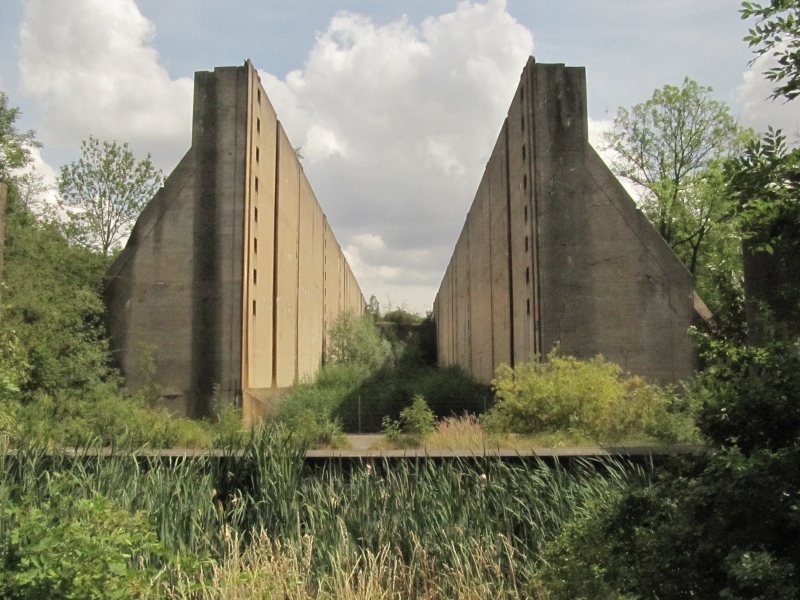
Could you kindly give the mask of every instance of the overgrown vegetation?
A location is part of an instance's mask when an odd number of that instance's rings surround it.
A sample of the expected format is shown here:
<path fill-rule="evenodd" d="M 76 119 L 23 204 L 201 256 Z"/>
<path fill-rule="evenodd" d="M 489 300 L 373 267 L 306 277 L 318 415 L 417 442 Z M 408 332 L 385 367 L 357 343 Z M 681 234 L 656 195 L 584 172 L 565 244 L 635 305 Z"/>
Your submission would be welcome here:
<path fill-rule="evenodd" d="M 123 442 L 160 447 L 206 445 L 221 434 L 221 429 L 215 425 L 174 418 L 152 406 L 146 390 L 139 394 L 125 392 L 120 374 L 113 368 L 103 322 L 104 308 L 100 294 L 102 278 L 111 258 L 87 247 L 69 242 L 72 223 L 68 226 L 31 201 L 20 197 L 20 179 L 14 170 L 25 166 L 31 157 L 23 145 L 34 142 L 33 133 L 14 134 L 14 122 L 20 114 L 9 108 L 4 94 L 0 103 L 2 170 L 0 178 L 8 187 L 5 230 L 3 283 L 0 327 L 0 434 L 16 438 L 25 437 L 56 445 L 111 444 Z"/>
<path fill-rule="evenodd" d="M 4 509 L 0 514 L 0 594 L 4 597 L 104 597 L 94 591 L 107 584 L 128 597 L 136 597 L 144 589 L 158 598 L 170 591 L 179 597 L 237 598 L 273 589 L 271 597 L 319 598 L 380 597 L 391 591 L 404 597 L 517 597 L 534 586 L 538 549 L 575 517 L 614 496 L 640 474 L 613 463 L 582 464 L 569 471 L 534 463 L 511 464 L 488 459 L 444 463 L 379 462 L 354 464 L 348 472 L 332 464 L 320 473 L 305 466 L 303 446 L 294 445 L 277 429 L 261 429 L 242 446 L 225 447 L 220 455 L 169 460 L 134 456 L 118 448 L 109 457 L 87 452 L 75 458 L 34 445 L 21 445 L 13 455 L 0 455 L 0 497 Z M 368 580 L 373 594 L 364 594 Z M 74 519 L 58 519 L 59 512 Z"/>
<path fill-rule="evenodd" d="M 796 574 L 800 573 L 800 529 L 795 515 L 800 501 L 800 421 L 796 416 L 800 393 L 800 357 L 785 346 L 743 349 L 718 342 L 716 355 L 707 357 L 711 364 L 697 383 L 695 393 L 703 394 L 703 407 L 699 424 L 701 431 L 718 449 L 718 453 L 676 462 L 659 470 L 653 484 L 626 489 L 615 502 L 565 529 L 545 553 L 542 582 L 555 598 L 610 598 L 627 597 L 660 598 L 714 597 L 737 598 L 796 598 L 800 592 Z"/>
<path fill-rule="evenodd" d="M 7 598 L 254 598 L 629 598 L 793 599 L 800 596 L 800 371 L 798 341 L 798 150 L 789 150 L 781 132 L 770 132 L 732 157 L 737 131 L 724 106 L 708 101 L 708 90 L 688 81 L 681 90 L 667 87 L 632 115 L 650 127 L 655 108 L 695 99 L 717 116 L 724 140 L 713 160 L 670 180 L 657 168 L 641 182 L 651 193 L 644 208 L 712 295 L 716 320 L 698 338 L 704 370 L 678 394 L 626 375 L 600 357 L 584 362 L 553 354 L 546 360 L 498 370 L 495 400 L 456 369 L 436 369 L 433 322 L 398 309 L 381 314 L 376 301 L 364 319 L 344 314 L 330 332 L 324 367 L 313 382 L 300 382 L 281 406 L 277 426 L 242 433 L 239 414 L 220 397 L 216 424 L 174 419 L 152 406 L 153 388 L 127 394 L 109 358 L 98 291 L 108 258 L 74 243 L 77 237 L 36 207 L 17 170 L 29 161 L 34 134 L 15 130 L 18 113 L 0 91 L 0 180 L 9 184 L 0 342 L 0 596 Z M 303 461 L 307 444 L 342 444 L 343 432 L 381 430 L 395 443 L 481 450 L 510 435 L 567 436 L 570 440 L 612 442 L 639 436 L 673 442 L 703 438 L 715 452 L 677 459 L 646 476 L 629 464 L 579 463 L 569 471 L 537 463 L 473 460 L 332 464 L 317 472 Z M 778 48 L 779 64 L 768 74 L 789 100 L 798 94 L 796 0 L 766 4 L 744 3 L 743 15 L 761 19 L 747 39 L 762 52 Z M 747 303 L 747 329 L 737 242 L 742 237 L 752 257 L 774 257 L 774 292 Z M 218 453 L 168 459 L 131 453 L 136 446 L 216 445 Z M 83 446 L 70 455 L 62 446 Z"/>
<path fill-rule="evenodd" d="M 800 264 L 798 239 L 797 150 L 787 151 L 781 132 L 769 131 L 762 140 L 752 142 L 741 157 L 729 161 L 725 168 L 730 214 L 743 238 L 752 270 L 744 275 L 757 281 L 768 272 L 768 286 L 750 281 L 746 329 L 727 326 L 712 328 L 709 334 L 699 336 L 705 368 L 690 390 L 702 406 L 697 421 L 700 431 L 717 450 L 714 454 L 677 462 L 659 471 L 652 484 L 624 490 L 615 502 L 569 524 L 544 551 L 540 581 L 552 598 L 676 598 L 787 599 L 800 597 L 800 524 L 797 518 L 800 501 L 800 355 L 797 342 L 800 307 L 796 264 Z M 797 97 L 797 43 L 800 26 L 797 1 L 766 3 L 743 2 L 742 17 L 755 16 L 760 20 L 747 38 L 762 54 L 776 48 L 779 64 L 766 75 L 777 84 L 774 96 Z"/>
<path fill-rule="evenodd" d="M 401 445 L 418 445 L 436 430 L 436 418 L 422 396 L 418 395 L 414 397 L 412 404 L 401 411 L 398 420 L 393 420 L 386 416 L 383 421 L 383 433 L 390 442 Z"/>
<path fill-rule="evenodd" d="M 514 369 L 504 365 L 499 368 L 494 383 L 497 401 L 481 420 L 487 430 L 496 433 L 536 434 L 564 432 L 579 440 L 609 443 L 633 439 L 653 439 L 668 443 L 697 441 L 691 413 L 688 409 L 688 401 L 669 390 L 646 382 L 640 377 L 625 375 L 620 367 L 598 356 L 588 361 L 579 361 L 571 357 L 559 357 L 554 350 L 545 361 L 522 363 Z"/>
<path fill-rule="evenodd" d="M 369 314 L 359 317 L 344 312 L 331 328 L 330 339 L 325 363 L 315 378 L 295 385 L 279 406 L 277 420 L 315 444 L 337 445 L 342 441 L 341 432 L 354 433 L 382 432 L 385 419 L 397 422 L 402 411 L 411 405 L 415 397 L 422 397 L 435 416 L 442 417 L 467 412 L 478 413 L 484 411 L 491 394 L 489 388 L 475 383 L 455 367 L 439 368 L 435 365 L 435 331 L 431 317 L 422 318 L 402 310 L 393 310 L 383 315 Z"/>

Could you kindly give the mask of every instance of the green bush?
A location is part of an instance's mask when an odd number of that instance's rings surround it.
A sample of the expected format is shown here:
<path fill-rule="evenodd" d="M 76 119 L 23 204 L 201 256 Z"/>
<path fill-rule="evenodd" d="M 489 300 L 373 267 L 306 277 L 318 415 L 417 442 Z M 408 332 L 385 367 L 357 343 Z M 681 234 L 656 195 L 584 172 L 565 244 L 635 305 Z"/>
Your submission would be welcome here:
<path fill-rule="evenodd" d="M 85 390 L 81 396 L 68 389 L 49 394 L 40 391 L 18 410 L 19 435 L 60 445 L 79 446 L 97 443 L 108 445 L 122 442 L 136 446 L 172 447 L 179 440 L 180 422 L 172 419 L 166 411 L 149 408 L 141 398 L 124 394 L 115 385 L 99 384 Z"/>
<path fill-rule="evenodd" d="M 796 443 L 800 438 L 800 358 L 796 349 L 777 343 L 761 348 L 712 341 L 705 356 L 708 366 L 693 388 L 697 401 L 703 404 L 697 421 L 701 431 L 716 445 L 724 447 L 736 446 L 747 454 L 759 448 L 774 450 Z"/>
<path fill-rule="evenodd" d="M 671 392 L 646 382 L 640 377 L 625 375 L 618 365 L 606 361 L 600 356 L 583 362 L 571 357 L 558 357 L 552 352 L 546 361 L 521 363 L 514 369 L 502 364 L 498 369 L 493 383 L 496 393 L 496 403 L 485 415 L 482 421 L 488 432 L 526 434 L 562 431 L 597 441 L 616 441 L 632 436 L 657 437 L 667 442 L 684 441 L 693 434 L 690 415 L 676 410 L 680 404 Z"/>
<path fill-rule="evenodd" d="M 363 365 L 371 370 L 376 370 L 394 360 L 391 343 L 381 337 L 372 318 L 368 315 L 359 317 L 349 312 L 343 312 L 331 326 L 328 333 L 329 341 L 325 355 L 325 364 L 351 363 Z"/>
<path fill-rule="evenodd" d="M 434 414 L 443 418 L 467 412 L 479 413 L 484 411 L 490 391 L 488 387 L 474 382 L 456 367 L 439 368 L 426 366 L 415 337 L 425 332 L 426 321 L 403 311 L 389 313 L 390 320 L 382 323 L 383 334 L 395 341 L 393 348 L 387 339 L 381 339 L 372 317 L 358 318 L 345 314 L 333 327 L 339 333 L 333 339 L 346 333 L 348 352 L 336 352 L 336 357 L 353 356 L 353 360 L 328 360 L 313 381 L 300 382 L 283 398 L 277 413 L 277 420 L 302 436 L 303 427 L 311 427 L 306 438 L 310 440 L 319 439 L 319 443 L 336 444 L 337 430 L 351 432 L 381 432 L 384 417 L 397 420 L 402 410 L 410 405 L 416 395 L 424 396 Z M 378 355 L 378 360 L 357 358 Z"/>
<path fill-rule="evenodd" d="M 436 418 L 423 397 L 419 394 L 413 398 L 412 404 L 401 411 L 399 420 L 395 421 L 388 417 L 384 417 L 383 424 L 383 431 L 388 440 L 394 443 L 418 445 L 435 430 Z"/>
<path fill-rule="evenodd" d="M 72 599 L 145 598 L 158 574 L 152 559 L 165 556 L 164 549 L 147 517 L 141 512 L 131 512 L 117 508 L 109 498 L 96 493 L 85 499 L 75 495 L 77 483 L 57 479 L 50 483 L 50 498 L 36 506 L 30 498 L 17 505 L 4 507 L 6 527 L 0 557 L 3 567 L 0 576 L 0 596 L 10 599 Z"/>
<path fill-rule="evenodd" d="M 414 377 L 410 379 L 409 386 L 413 395 L 419 394 L 425 397 L 426 401 L 436 416 L 440 418 L 460 415 L 465 413 L 480 414 L 485 412 L 492 395 L 490 387 L 476 382 L 468 376 L 457 366 L 446 366 L 421 369 L 415 372 Z"/>
<path fill-rule="evenodd" d="M 341 423 L 337 416 L 343 401 L 357 390 L 359 386 L 369 375 L 368 369 L 363 365 L 355 363 L 324 365 L 313 382 L 303 382 L 295 385 L 281 401 L 276 414 L 276 421 L 311 445 L 341 445 L 344 440 Z"/>

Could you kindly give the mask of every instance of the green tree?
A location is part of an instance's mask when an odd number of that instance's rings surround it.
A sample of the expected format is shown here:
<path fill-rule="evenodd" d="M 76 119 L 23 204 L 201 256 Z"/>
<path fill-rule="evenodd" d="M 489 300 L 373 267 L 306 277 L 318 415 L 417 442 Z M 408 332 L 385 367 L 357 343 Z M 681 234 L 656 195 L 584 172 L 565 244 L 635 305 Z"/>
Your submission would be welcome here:
<path fill-rule="evenodd" d="M 736 210 L 735 221 L 743 237 L 747 332 L 749 342 L 758 346 L 776 339 L 793 344 L 800 342 L 800 239 L 800 149 L 788 150 L 784 134 L 770 129 L 760 140 L 754 140 L 740 157 L 727 163 L 728 180 L 727 188 Z"/>
<path fill-rule="evenodd" d="M 768 69 L 765 73 L 766 78 L 776 84 L 772 97 L 776 98 L 782 96 L 789 100 L 796 98 L 800 93 L 800 0 L 773 0 L 767 3 L 743 2 L 740 12 L 742 19 L 756 18 L 757 22 L 749 31 L 745 39 L 757 54 L 757 58 L 766 55 L 773 54 L 777 60 L 777 66 Z"/>
<path fill-rule="evenodd" d="M 15 125 L 21 114 L 19 109 L 8 105 L 8 96 L 0 90 L 0 182 L 9 180 L 13 171 L 21 168 L 29 164 L 31 160 L 31 148 L 40 147 L 40 143 L 35 139 L 35 133 L 31 130 L 20 132 Z"/>
<path fill-rule="evenodd" d="M 629 108 L 620 108 L 611 130 L 604 135 L 604 145 L 612 154 L 612 170 L 617 176 L 630 181 L 641 195 L 640 204 L 644 213 L 693 275 L 704 260 L 715 228 L 721 228 L 729 214 L 722 183 L 721 160 L 736 153 L 741 145 L 744 135 L 724 103 L 711 98 L 711 90 L 686 77 L 681 87 L 667 85 L 655 91 L 649 100 Z"/>
<path fill-rule="evenodd" d="M 127 143 L 120 145 L 115 142 L 100 141 L 91 135 L 87 141 L 82 142 L 82 157 L 77 161 L 62 167 L 58 186 L 62 204 L 68 209 L 73 226 L 70 230 L 70 236 L 79 243 L 98 249 L 106 256 L 128 235 L 133 224 L 143 208 L 162 185 L 163 179 L 161 172 L 155 169 L 148 154 L 144 160 L 137 161 Z"/>
<path fill-rule="evenodd" d="M 376 322 L 381 316 L 380 309 L 380 304 L 376 296 L 373 293 L 369 298 L 366 309 L 366 314 L 370 315 Z"/>

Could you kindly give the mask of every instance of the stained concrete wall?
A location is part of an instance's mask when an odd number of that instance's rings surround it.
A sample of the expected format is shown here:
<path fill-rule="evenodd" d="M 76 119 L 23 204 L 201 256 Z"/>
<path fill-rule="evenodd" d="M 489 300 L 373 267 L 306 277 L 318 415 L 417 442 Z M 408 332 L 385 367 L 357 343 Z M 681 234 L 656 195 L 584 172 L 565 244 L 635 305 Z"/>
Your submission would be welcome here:
<path fill-rule="evenodd" d="M 660 382 L 675 382 L 692 374 L 696 359 L 686 331 L 696 319 L 692 278 L 588 143 L 585 78 L 584 69 L 537 63 L 531 58 L 526 66 L 435 301 L 440 363 L 459 365 L 477 380 L 489 382 L 495 369 L 503 363 L 512 365 L 544 355 L 558 343 L 563 353 L 586 359 L 601 353 L 627 370 Z"/>
<path fill-rule="evenodd" d="M 146 362 L 154 360 L 154 382 L 163 389 L 165 405 L 179 413 L 197 416 L 208 414 L 215 386 L 241 400 L 248 418 L 264 412 L 267 392 L 291 385 L 299 378 L 312 375 L 322 362 L 325 329 L 345 309 L 362 315 L 366 303 L 254 68 L 248 61 L 243 67 L 226 67 L 196 74 L 192 146 L 141 215 L 126 246 L 107 273 L 105 292 L 113 350 L 131 388 L 145 384 Z M 334 272 L 327 267 L 327 259 L 336 263 Z"/>
<path fill-rule="evenodd" d="M 269 388 L 273 384 L 274 348 L 275 248 L 274 244 L 276 207 L 275 195 L 278 161 L 278 122 L 276 113 L 259 83 L 256 71 L 250 70 L 248 101 L 249 105 L 248 129 L 249 133 L 247 169 L 246 200 L 248 207 L 244 223 L 245 233 L 243 315 L 244 344 L 242 349 L 243 371 L 242 386 L 243 390 Z"/>

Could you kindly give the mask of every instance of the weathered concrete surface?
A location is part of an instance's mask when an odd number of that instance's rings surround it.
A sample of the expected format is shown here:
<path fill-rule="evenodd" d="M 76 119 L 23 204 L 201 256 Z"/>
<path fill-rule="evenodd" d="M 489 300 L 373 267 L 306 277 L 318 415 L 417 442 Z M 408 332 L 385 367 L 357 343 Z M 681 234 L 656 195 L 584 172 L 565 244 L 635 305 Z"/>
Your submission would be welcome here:
<path fill-rule="evenodd" d="M 151 379 L 164 391 L 164 404 L 179 413 L 195 416 L 207 415 L 215 388 L 242 403 L 246 419 L 253 419 L 272 405 L 277 394 L 266 392 L 292 385 L 299 377 L 312 375 L 321 363 L 324 347 L 324 329 L 345 309 L 362 315 L 365 306 L 363 297 L 253 66 L 248 62 L 242 67 L 227 67 L 196 73 L 192 147 L 141 214 L 126 246 L 107 273 L 104 295 L 108 310 L 112 347 L 129 386 L 136 389 Z M 329 245 L 336 263 L 334 272 L 324 268 Z M 336 302 L 325 303 L 330 292 L 336 295 Z"/>
<path fill-rule="evenodd" d="M 531 58 L 524 71 L 435 302 L 440 363 L 457 364 L 479 381 L 489 382 L 495 369 L 502 363 L 513 365 L 545 354 L 557 344 L 563 353 L 586 359 L 601 354 L 630 372 L 669 384 L 692 375 L 696 358 L 686 331 L 695 319 L 693 279 L 589 144 L 584 69 L 537 63 Z"/>

